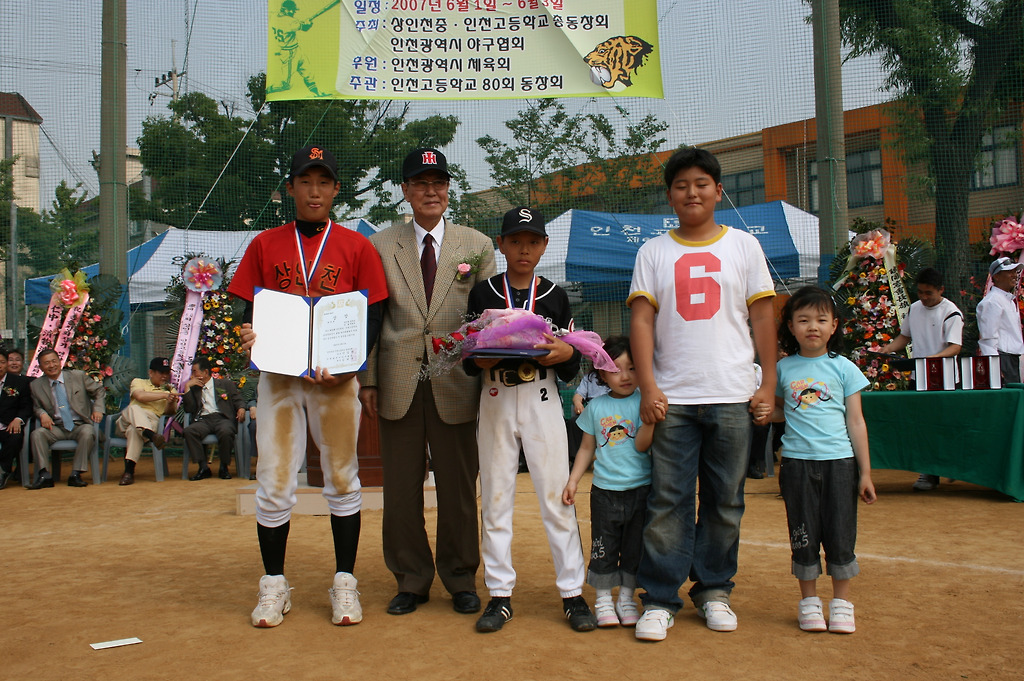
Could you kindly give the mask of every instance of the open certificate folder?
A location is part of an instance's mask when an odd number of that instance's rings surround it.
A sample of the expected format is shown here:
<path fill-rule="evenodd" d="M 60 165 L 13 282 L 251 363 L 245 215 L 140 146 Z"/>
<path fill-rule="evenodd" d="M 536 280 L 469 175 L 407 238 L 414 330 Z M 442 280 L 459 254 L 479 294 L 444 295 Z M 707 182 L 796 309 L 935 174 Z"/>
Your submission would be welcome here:
<path fill-rule="evenodd" d="M 367 321 L 367 291 L 361 291 L 318 297 L 307 297 L 283 293 L 269 289 L 257 288 L 253 300 L 253 329 L 257 336 L 255 344 L 251 347 L 251 365 L 257 370 L 293 376 L 312 376 L 317 366 L 333 374 L 364 370 L 367 352 L 366 343 Z"/>

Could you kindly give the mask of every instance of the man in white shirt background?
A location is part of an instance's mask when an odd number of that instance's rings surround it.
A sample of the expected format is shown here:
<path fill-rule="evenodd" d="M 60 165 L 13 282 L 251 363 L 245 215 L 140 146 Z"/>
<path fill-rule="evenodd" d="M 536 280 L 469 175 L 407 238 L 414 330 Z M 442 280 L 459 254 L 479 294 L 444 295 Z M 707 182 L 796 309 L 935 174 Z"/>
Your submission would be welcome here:
<path fill-rule="evenodd" d="M 238 423 L 244 420 L 245 405 L 235 384 L 229 379 L 213 378 L 212 373 L 212 364 L 207 357 L 197 357 L 193 363 L 191 379 L 186 383 L 183 401 L 184 410 L 191 415 L 192 421 L 183 433 L 187 450 L 192 460 L 199 463 L 199 471 L 189 479 L 195 481 L 213 477 L 204 455 L 203 438 L 212 433 L 217 437 L 220 462 L 219 477 L 223 479 L 232 479 L 228 467 L 232 456 Z"/>
<path fill-rule="evenodd" d="M 1000 257 L 991 264 L 989 270 L 993 286 L 976 308 L 979 332 L 979 354 L 987 356 L 999 355 L 1001 376 L 1003 383 L 1019 383 L 1021 379 L 1020 372 L 1020 357 L 1024 352 L 1024 340 L 1021 328 L 1020 313 L 1015 294 L 1016 284 L 1022 265 L 1006 257 Z"/>

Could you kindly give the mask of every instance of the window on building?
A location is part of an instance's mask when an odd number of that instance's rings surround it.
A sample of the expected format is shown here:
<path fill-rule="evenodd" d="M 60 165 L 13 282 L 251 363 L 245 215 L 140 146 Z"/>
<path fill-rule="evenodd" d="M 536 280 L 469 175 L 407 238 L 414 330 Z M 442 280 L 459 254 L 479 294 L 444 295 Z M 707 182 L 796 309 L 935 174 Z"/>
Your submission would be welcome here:
<path fill-rule="evenodd" d="M 764 173 L 762 169 L 722 176 L 722 184 L 724 192 L 736 207 L 745 206 L 764 202 Z M 728 200 L 723 199 L 723 208 L 732 208 Z"/>
<path fill-rule="evenodd" d="M 883 203 L 882 186 L 881 157 L 879 148 L 860 152 L 848 153 L 846 159 L 847 173 L 847 192 L 848 208 L 854 208 Z M 818 166 L 817 162 L 808 163 L 809 208 L 811 212 L 816 213 L 820 211 L 819 194 Z"/>
<path fill-rule="evenodd" d="M 983 136 L 981 152 L 979 156 L 977 169 L 972 175 L 971 190 L 984 190 L 1018 184 L 1018 147 L 1016 129 L 1012 126 L 1003 126 L 995 128 Z"/>

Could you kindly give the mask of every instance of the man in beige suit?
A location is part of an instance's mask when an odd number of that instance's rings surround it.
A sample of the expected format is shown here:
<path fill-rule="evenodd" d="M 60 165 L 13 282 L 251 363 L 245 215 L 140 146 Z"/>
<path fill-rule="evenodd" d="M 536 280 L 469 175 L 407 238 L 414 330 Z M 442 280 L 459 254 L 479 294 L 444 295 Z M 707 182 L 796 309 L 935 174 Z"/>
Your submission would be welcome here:
<path fill-rule="evenodd" d="M 423 483 L 426 475 L 426 446 L 429 450 L 437 495 L 436 573 L 452 597 L 454 611 L 473 614 L 481 608 L 475 589 L 475 575 L 480 562 L 476 485 L 478 470 L 476 427 L 480 384 L 457 367 L 448 374 L 421 381 L 417 376 L 432 354 L 432 338 L 443 336 L 461 326 L 471 288 L 495 273 L 493 249 L 486 235 L 444 220 L 450 179 L 445 156 L 435 149 L 416 149 L 404 159 L 402 190 L 413 211 L 413 220 L 378 232 L 370 238 L 381 257 L 389 290 L 379 340 L 361 380 L 360 400 L 372 419 L 379 413 L 384 498 L 383 547 L 386 564 L 395 575 L 399 592 L 387 607 L 390 614 L 408 614 L 428 600 L 435 569 L 424 521 Z M 475 270 L 460 276 L 458 265 L 480 263 Z"/>

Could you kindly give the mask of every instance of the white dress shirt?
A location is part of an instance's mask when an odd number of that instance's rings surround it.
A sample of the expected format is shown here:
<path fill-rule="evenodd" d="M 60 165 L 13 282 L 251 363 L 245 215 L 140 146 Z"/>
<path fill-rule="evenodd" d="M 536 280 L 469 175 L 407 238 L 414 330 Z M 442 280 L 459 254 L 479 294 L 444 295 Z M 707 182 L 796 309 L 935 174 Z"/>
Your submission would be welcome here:
<path fill-rule="evenodd" d="M 982 355 L 996 355 L 1000 352 L 1017 355 L 1024 354 L 1024 345 L 1019 312 L 1014 294 L 993 286 L 976 308 L 979 331 L 979 350 Z"/>

